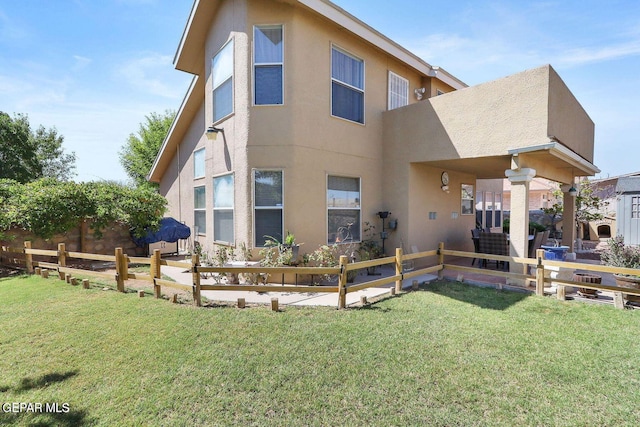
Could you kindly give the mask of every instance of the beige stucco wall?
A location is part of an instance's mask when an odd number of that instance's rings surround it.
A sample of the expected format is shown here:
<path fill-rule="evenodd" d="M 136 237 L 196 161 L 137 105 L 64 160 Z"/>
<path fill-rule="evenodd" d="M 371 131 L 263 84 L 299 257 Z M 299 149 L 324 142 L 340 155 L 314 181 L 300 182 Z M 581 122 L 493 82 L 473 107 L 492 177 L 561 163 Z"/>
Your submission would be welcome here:
<path fill-rule="evenodd" d="M 389 123 L 405 144 L 410 144 L 416 161 L 431 161 L 498 156 L 506 156 L 510 150 L 549 143 L 549 132 L 553 131 L 560 141 L 588 160 L 592 160 L 593 124 L 575 99 L 550 66 L 545 66 L 523 72 L 494 81 L 452 92 L 404 108 L 402 114 L 397 116 L 395 121 Z"/>
<path fill-rule="evenodd" d="M 283 106 L 255 106 L 251 108 L 248 162 L 251 168 L 284 169 L 285 191 L 284 229 L 292 232 L 305 244 L 304 251 L 308 253 L 327 240 L 327 225 L 326 184 L 328 174 L 361 178 L 361 222 L 371 222 L 380 231 L 382 222 L 375 214 L 381 210 L 393 210 L 383 199 L 382 189 L 387 163 L 383 156 L 382 141 L 383 129 L 382 114 L 387 108 L 387 91 L 389 70 L 409 80 L 411 103 L 418 102 L 413 95 L 413 88 L 423 87 L 423 76 L 348 33 L 336 30 L 335 25 L 302 8 L 295 8 L 287 4 L 252 1 L 249 14 L 250 32 L 253 25 L 284 24 L 285 38 L 285 93 Z M 332 44 L 365 61 L 365 125 L 359 124 L 331 116 L 331 50 Z M 444 84 L 444 90 L 452 90 Z"/>
<path fill-rule="evenodd" d="M 294 2 L 268 2 L 257 0 L 229 0 L 221 2 L 202 48 L 202 73 L 204 102 L 194 117 L 161 182 L 161 192 L 167 195 L 171 214 L 193 227 L 193 187 L 202 183 L 207 187 L 207 236 L 202 240 L 208 248 L 213 242 L 213 177 L 233 172 L 235 181 L 234 242 L 253 245 L 252 169 L 282 169 L 284 173 L 284 231 L 289 230 L 304 244 L 303 252 L 310 252 L 327 240 L 326 182 L 328 174 L 361 178 L 361 223 L 370 222 L 380 230 L 379 210 L 389 210 L 398 221 L 398 230 L 391 233 L 386 245 L 387 255 L 402 243 L 406 251 L 415 246 L 422 250 L 433 249 L 440 240 L 454 249 L 472 249 L 469 230 L 475 226 L 475 215 L 460 215 L 461 184 L 475 184 L 476 174 L 465 168 L 451 168 L 438 165 L 438 161 L 461 159 L 500 159 L 486 163 L 492 168 L 490 176 L 501 177 L 509 166 L 508 150 L 548 143 L 550 129 L 560 129 L 555 135 L 562 143 L 570 143 L 587 158 L 590 153 L 581 144 L 588 139 L 588 131 L 563 129 L 571 123 L 588 127 L 590 120 L 550 67 L 542 67 L 482 85 L 419 101 L 414 96 L 413 89 L 426 87 L 426 98 L 439 90 L 450 92 L 452 88 L 437 80 L 423 75 L 338 26 Z M 252 51 L 253 25 L 284 24 L 284 106 L 252 106 Z M 332 44 L 365 61 L 365 125 L 331 117 L 331 50 Z M 212 104 L 211 59 L 231 37 L 234 41 L 234 114 L 214 124 L 224 129 L 216 141 L 208 141 L 203 133 L 212 123 Z M 409 106 L 386 113 L 389 70 L 409 80 Z M 206 178 L 193 180 L 193 150 L 206 147 Z M 445 169 L 450 173 L 449 193 L 441 189 L 440 176 Z M 549 113 L 558 110 L 558 119 L 550 123 Z M 561 92 L 549 98 L 549 88 Z M 436 212 L 436 219 L 429 219 L 429 212 Z"/>

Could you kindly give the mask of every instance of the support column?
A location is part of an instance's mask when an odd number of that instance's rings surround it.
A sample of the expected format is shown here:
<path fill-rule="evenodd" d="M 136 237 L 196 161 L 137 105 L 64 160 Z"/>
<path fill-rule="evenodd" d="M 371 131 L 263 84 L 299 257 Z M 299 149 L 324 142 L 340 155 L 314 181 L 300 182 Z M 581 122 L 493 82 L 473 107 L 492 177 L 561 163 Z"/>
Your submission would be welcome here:
<path fill-rule="evenodd" d="M 536 176 L 536 170 L 531 168 L 508 169 L 504 172 L 511 184 L 511 205 L 509 234 L 510 240 L 510 256 L 528 258 L 529 213 L 529 187 L 531 180 Z M 522 274 L 522 266 L 519 264 L 510 263 L 510 271 L 514 273 Z"/>
<path fill-rule="evenodd" d="M 576 197 L 569 194 L 569 189 L 574 185 L 568 184 L 564 184 L 560 186 L 563 193 L 563 209 L 562 232 L 562 246 L 568 246 L 569 248 L 568 252 L 572 253 L 575 252 L 574 244 L 576 239 L 576 208 L 575 203 Z"/>

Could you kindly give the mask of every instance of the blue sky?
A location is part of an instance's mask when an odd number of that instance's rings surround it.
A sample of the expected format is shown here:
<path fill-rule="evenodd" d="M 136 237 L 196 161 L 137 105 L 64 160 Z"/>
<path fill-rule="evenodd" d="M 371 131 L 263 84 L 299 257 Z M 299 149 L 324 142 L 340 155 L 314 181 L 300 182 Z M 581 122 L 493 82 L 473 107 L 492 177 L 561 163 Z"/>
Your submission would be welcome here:
<path fill-rule="evenodd" d="M 0 111 L 28 114 L 33 126 L 56 127 L 65 138 L 65 147 L 77 153 L 77 180 L 127 179 L 118 161 L 118 152 L 130 133 L 136 133 L 146 114 L 178 108 L 189 84 L 190 76 L 173 68 L 172 60 L 192 5 L 192 0 L 0 0 Z M 548 63 L 554 67 L 596 124 L 595 164 L 602 170 L 601 178 L 640 170 L 640 118 L 638 113 L 640 98 L 640 1 L 501 1 L 335 0 L 337 4 L 432 64 L 440 66 L 471 86 Z"/>

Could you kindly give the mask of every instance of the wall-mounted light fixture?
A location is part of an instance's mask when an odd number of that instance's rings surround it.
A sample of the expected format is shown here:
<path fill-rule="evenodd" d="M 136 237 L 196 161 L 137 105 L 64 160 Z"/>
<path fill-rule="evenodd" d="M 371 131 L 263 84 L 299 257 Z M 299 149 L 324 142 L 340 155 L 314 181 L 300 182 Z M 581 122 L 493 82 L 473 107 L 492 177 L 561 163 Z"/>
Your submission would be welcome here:
<path fill-rule="evenodd" d="M 224 133 L 224 129 L 222 128 L 217 128 L 214 126 L 210 126 L 206 131 L 207 140 L 208 139 L 214 141 L 217 139 L 217 134 L 220 132 Z"/>
<path fill-rule="evenodd" d="M 415 94 L 417 100 L 421 100 L 423 97 L 426 91 L 426 88 L 422 87 L 424 88 L 418 88 L 414 90 L 414 94 Z"/>
<path fill-rule="evenodd" d="M 569 195 L 574 197 L 577 196 L 578 192 L 578 190 L 572 185 L 568 192 Z"/>

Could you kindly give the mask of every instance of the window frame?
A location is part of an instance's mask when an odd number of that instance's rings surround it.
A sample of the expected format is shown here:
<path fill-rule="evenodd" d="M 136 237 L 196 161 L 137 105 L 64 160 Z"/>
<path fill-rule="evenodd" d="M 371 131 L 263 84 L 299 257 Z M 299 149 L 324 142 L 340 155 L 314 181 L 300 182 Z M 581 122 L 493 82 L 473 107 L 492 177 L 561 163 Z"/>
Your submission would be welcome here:
<path fill-rule="evenodd" d="M 195 234 L 196 222 L 196 212 L 204 213 L 204 223 L 205 227 L 204 231 L 198 229 L 196 235 L 201 236 L 206 236 L 207 232 L 207 219 L 206 210 L 207 212 L 206 205 L 206 185 L 199 185 L 194 187 L 194 200 L 193 204 L 194 214 L 194 232 Z M 197 198 L 195 192 L 199 189 L 203 189 L 204 193 L 204 207 L 196 207 L 196 202 Z"/>
<path fill-rule="evenodd" d="M 235 192 L 235 176 L 234 172 L 214 176 L 212 180 L 213 188 L 213 198 L 212 202 L 213 210 L 213 238 L 214 242 L 218 242 L 233 245 L 235 241 Z M 216 204 L 216 180 L 226 177 L 231 177 L 232 193 L 232 197 L 231 206 L 217 207 Z M 229 240 L 218 239 L 218 231 L 216 225 L 216 212 L 230 212 L 231 212 L 232 227 L 231 231 L 233 239 Z"/>
<path fill-rule="evenodd" d="M 640 196 L 630 196 L 630 218 L 635 220 L 640 219 Z"/>
<path fill-rule="evenodd" d="M 256 211 L 261 210 L 281 210 L 281 221 L 280 228 L 283 239 L 284 237 L 284 233 L 285 213 L 284 209 L 285 205 L 285 170 L 282 168 L 254 168 L 251 173 L 252 177 L 252 197 L 253 219 L 253 224 L 252 229 L 253 235 L 254 247 L 259 248 L 265 247 L 263 245 L 259 244 L 256 227 Z M 282 202 L 280 206 L 260 206 L 256 205 L 256 172 L 279 172 L 281 175 L 281 196 Z"/>
<path fill-rule="evenodd" d="M 468 216 L 469 215 L 475 215 L 475 184 L 468 184 L 462 183 L 460 189 L 461 187 L 461 210 L 460 214 Z M 466 187 L 471 189 L 467 190 L 466 193 L 470 195 L 470 197 L 465 197 L 465 188 Z M 464 210 L 469 208 L 470 206 L 470 212 Z M 465 206 L 466 203 L 469 206 Z"/>
<path fill-rule="evenodd" d="M 235 110 L 235 41 L 233 37 L 229 38 L 211 59 L 211 65 L 212 87 L 211 93 L 212 97 L 212 123 L 216 123 L 220 122 L 234 114 Z M 223 116 L 216 117 L 215 97 L 215 91 L 226 84 L 231 79 L 231 111 Z M 229 76 L 224 79 L 221 83 L 216 86 L 214 79 L 216 58 L 223 53 L 224 50 L 231 45 L 231 72 Z"/>
<path fill-rule="evenodd" d="M 193 164 L 194 176 L 194 180 L 204 178 L 206 175 L 206 160 L 205 162 L 206 154 L 206 147 L 205 147 L 198 149 L 194 150 L 193 155 Z M 197 153 L 202 153 L 202 157 L 201 161 L 202 163 L 201 167 L 202 169 L 202 173 L 201 175 L 197 175 L 198 165 L 197 167 L 198 162 Z"/>
<path fill-rule="evenodd" d="M 253 88 L 252 101 L 254 106 L 264 107 L 265 106 L 283 106 L 285 103 L 285 88 L 284 84 L 285 66 L 285 24 L 266 24 L 264 25 L 253 25 L 253 39 L 252 46 L 253 52 L 252 59 L 253 63 L 252 68 Z M 256 69 L 260 67 L 273 67 L 276 66 L 280 66 L 281 72 L 281 103 L 271 104 L 267 104 L 257 103 L 256 96 L 257 82 L 256 73 Z M 256 31 L 261 28 L 279 28 L 281 29 L 282 43 L 282 62 L 257 62 L 256 57 Z"/>
<path fill-rule="evenodd" d="M 331 96 L 330 109 L 331 117 L 362 125 L 366 125 L 366 63 L 364 59 L 332 43 L 331 45 L 330 68 L 331 83 L 330 98 Z M 344 117 L 334 114 L 334 110 L 333 89 L 334 83 L 353 91 L 356 91 L 362 94 L 362 122 Z M 361 62 L 362 66 L 362 89 L 347 83 L 333 77 L 333 50 L 334 50 L 355 60 Z"/>
<path fill-rule="evenodd" d="M 332 241 L 329 238 L 331 230 L 330 229 L 330 219 L 329 221 L 330 211 L 358 211 L 358 238 L 343 244 L 356 243 L 360 243 L 362 239 L 362 178 L 359 176 L 352 176 L 341 174 L 326 174 L 325 194 L 326 214 L 326 238 L 327 244 L 341 244 L 340 242 Z M 358 207 L 330 207 L 328 202 L 329 188 L 329 183 L 330 177 L 357 179 L 358 181 Z"/>
<path fill-rule="evenodd" d="M 387 90 L 388 98 L 388 102 L 387 109 L 391 110 L 403 107 L 409 105 L 409 80 L 394 72 L 390 70 L 388 72 L 388 92 Z M 399 94 L 393 93 L 394 96 L 397 97 L 404 96 L 403 102 L 404 100 L 405 102 L 403 105 L 393 106 L 392 105 L 393 96 L 392 96 L 392 78 L 396 79 L 403 83 L 406 87 L 406 94 Z"/>

